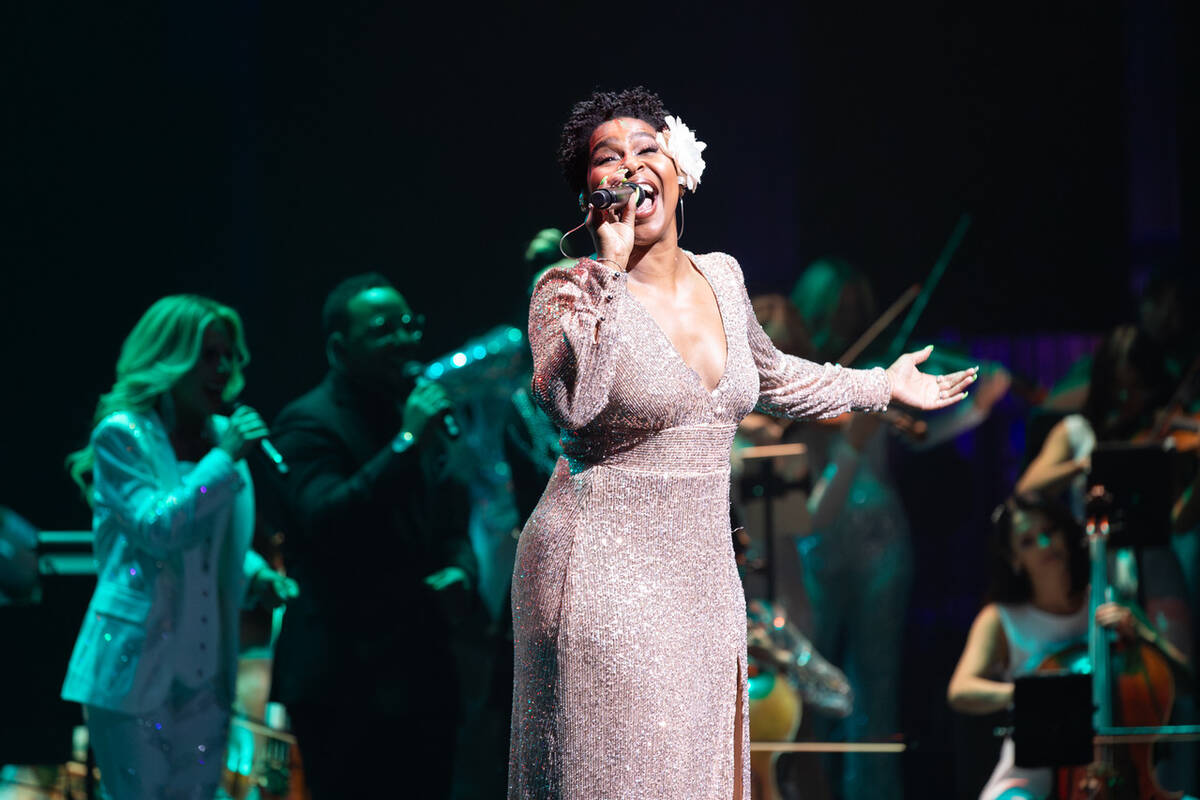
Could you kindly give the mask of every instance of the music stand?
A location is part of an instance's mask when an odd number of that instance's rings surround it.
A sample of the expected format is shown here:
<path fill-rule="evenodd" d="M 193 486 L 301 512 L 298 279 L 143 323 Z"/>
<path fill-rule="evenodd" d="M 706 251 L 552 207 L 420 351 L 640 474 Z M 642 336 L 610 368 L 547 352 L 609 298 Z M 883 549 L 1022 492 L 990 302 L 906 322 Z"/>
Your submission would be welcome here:
<path fill-rule="evenodd" d="M 1171 450 L 1160 444 L 1105 443 L 1097 445 L 1092 455 L 1089 487 L 1104 487 L 1105 496 L 1089 503 L 1088 517 L 1107 517 L 1109 524 L 1109 547 L 1131 547 L 1138 549 L 1148 546 L 1169 546 L 1171 530 Z"/>
<path fill-rule="evenodd" d="M 787 443 L 774 445 L 745 447 L 739 452 L 747 468 L 742 480 L 742 502 L 752 499 L 761 499 L 763 503 L 763 529 L 766 566 L 767 598 L 771 603 L 776 601 L 774 500 L 785 493 L 797 489 L 809 490 L 810 484 L 807 475 L 800 481 L 786 481 L 775 475 L 774 464 L 776 458 L 799 457 L 807 451 L 805 445 L 800 443 Z M 759 465 L 756 476 L 749 467 L 754 463 Z"/>
<path fill-rule="evenodd" d="M 1092 716 L 1092 677 L 1086 674 L 1053 673 L 1028 675 L 1014 680 L 1013 721 L 1012 736 L 1015 748 L 1014 765 L 1027 768 L 1089 764 L 1094 758 Z"/>

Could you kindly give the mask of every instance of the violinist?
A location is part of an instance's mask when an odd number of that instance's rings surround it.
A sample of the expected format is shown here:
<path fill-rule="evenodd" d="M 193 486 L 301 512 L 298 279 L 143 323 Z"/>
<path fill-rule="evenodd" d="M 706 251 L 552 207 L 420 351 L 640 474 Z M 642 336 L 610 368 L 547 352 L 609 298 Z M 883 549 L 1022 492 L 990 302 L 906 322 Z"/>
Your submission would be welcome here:
<path fill-rule="evenodd" d="M 1085 641 L 1088 629 L 1086 593 L 1089 566 L 1082 530 L 1066 507 L 1038 494 L 1015 495 L 993 514 L 992 574 L 987 603 L 977 615 L 946 693 L 951 708 L 964 713 L 985 714 L 1009 708 L 1013 697 L 1014 679 L 1035 672 L 1048 657 Z M 1005 738 L 998 763 L 980 795 L 980 800 L 1019 800 L 1048 797 L 1054 779 L 1050 768 L 1031 769 L 1015 767 L 1013 740 Z M 1159 647 L 1178 663 L 1184 659 L 1132 606 L 1106 602 L 1096 609 L 1096 624 L 1116 631 L 1127 641 L 1143 640 Z"/>
<path fill-rule="evenodd" d="M 795 424 L 783 435 L 785 441 L 803 441 L 814 485 L 806 503 L 810 521 L 804 530 L 780 531 L 795 535 L 813 622 L 813 644 L 829 660 L 844 667 L 854 693 L 855 710 L 847 719 L 832 723 L 822 720 L 814 727 L 817 738 L 853 741 L 883 740 L 900 730 L 900 690 L 903 625 L 912 577 L 912 554 L 909 525 L 889 463 L 891 443 L 898 441 L 880 416 L 850 414 L 841 425 Z M 865 275 L 845 260 L 826 258 L 811 263 L 796 281 L 790 300 L 799 317 L 782 312 L 771 303 L 761 302 L 755 310 L 765 315 L 764 328 L 790 343 L 810 342 L 813 350 L 797 355 L 836 362 L 877 316 L 872 289 Z M 831 757 L 825 765 L 835 796 L 888 798 L 902 796 L 901 762 L 868 754 L 848 754 L 837 767 Z M 1008 375 L 999 370 L 977 381 L 965 403 L 929 419 L 927 435 L 914 447 L 930 447 L 981 421 L 1008 388 Z M 780 767 L 785 782 L 798 783 L 799 758 L 783 758 Z M 760 426 L 758 442 L 768 443 L 766 427 Z"/>
<path fill-rule="evenodd" d="M 1195 269 L 1172 265 L 1157 267 L 1151 270 L 1145 286 L 1137 299 L 1138 326 L 1155 348 L 1161 351 L 1167 376 L 1171 384 L 1179 384 L 1200 351 L 1200 326 L 1194 313 L 1189 313 L 1200 300 L 1200 280 Z M 1090 354 L 1075 362 L 1051 389 L 1043 404 L 1043 408 L 1065 412 L 1079 411 L 1088 394 L 1089 376 L 1093 360 Z"/>

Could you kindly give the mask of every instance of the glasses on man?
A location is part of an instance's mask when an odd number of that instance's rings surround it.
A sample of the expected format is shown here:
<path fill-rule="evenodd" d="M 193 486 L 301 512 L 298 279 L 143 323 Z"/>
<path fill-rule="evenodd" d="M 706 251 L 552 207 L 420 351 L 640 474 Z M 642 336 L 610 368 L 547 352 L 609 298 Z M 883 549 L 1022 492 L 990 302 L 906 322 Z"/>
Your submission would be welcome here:
<path fill-rule="evenodd" d="M 371 320 L 368 327 L 368 335 L 378 343 L 383 343 L 387 340 L 401 334 L 410 339 L 418 340 L 422 338 L 425 325 L 425 315 L 421 314 L 405 313 L 400 315 L 378 315 Z"/>

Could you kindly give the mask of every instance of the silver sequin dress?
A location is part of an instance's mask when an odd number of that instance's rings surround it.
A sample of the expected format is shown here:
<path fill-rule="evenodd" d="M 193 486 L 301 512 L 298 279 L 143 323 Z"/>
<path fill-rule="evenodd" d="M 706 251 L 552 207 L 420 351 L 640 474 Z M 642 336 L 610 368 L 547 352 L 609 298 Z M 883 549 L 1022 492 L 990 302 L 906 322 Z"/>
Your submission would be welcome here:
<path fill-rule="evenodd" d="M 749 741 L 745 713 L 735 732 L 738 697 L 747 708 L 744 599 L 732 551 L 729 511 L 730 450 L 737 422 L 753 409 L 795 417 L 832 416 L 851 409 L 883 409 L 891 394 L 884 370 L 859 371 L 804 361 L 778 352 L 755 320 L 737 262 L 725 254 L 691 256 L 717 297 L 727 343 L 726 371 L 710 393 L 627 286 L 627 276 L 591 259 L 546 273 L 534 291 L 529 322 L 536 399 L 563 431 L 564 453 L 519 540 L 512 591 L 516 657 L 508 798 L 526 800 L 726 800 L 733 798 L 735 768 L 742 769 L 742 797 L 749 799 Z"/>

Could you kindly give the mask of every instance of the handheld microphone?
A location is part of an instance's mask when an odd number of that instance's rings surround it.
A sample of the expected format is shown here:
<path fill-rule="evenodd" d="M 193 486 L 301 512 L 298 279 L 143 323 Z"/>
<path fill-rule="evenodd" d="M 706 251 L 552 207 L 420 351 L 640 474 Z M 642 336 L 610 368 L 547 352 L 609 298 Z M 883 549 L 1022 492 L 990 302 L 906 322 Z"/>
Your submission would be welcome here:
<path fill-rule="evenodd" d="M 273 465 L 281 475 L 286 475 L 290 470 L 289 466 L 282 455 L 275 447 L 268 437 L 264 437 L 257 440 L 260 450 Z M 224 411 L 230 414 L 238 408 L 243 407 L 245 404 L 235 402 L 226 404 Z"/>
<path fill-rule="evenodd" d="M 639 205 L 650 198 L 644 186 L 634 183 L 622 183 L 611 187 L 601 188 L 594 191 L 587 197 L 587 204 L 596 209 L 603 209 L 613 207 L 623 207 L 631 197 L 636 197 L 635 205 Z"/>
<path fill-rule="evenodd" d="M 277 471 L 281 474 L 287 474 L 290 468 L 279 451 L 273 445 L 269 438 L 264 437 L 258 440 L 259 445 L 261 450 L 264 454 L 274 465 Z"/>
<path fill-rule="evenodd" d="M 456 420 L 452 411 L 448 410 L 438 415 L 445 433 L 450 439 L 457 439 L 461 434 L 461 429 Z M 430 382 L 432 378 L 426 377 L 427 367 L 419 362 L 411 361 L 404 366 L 404 372 L 417 383 Z"/>

